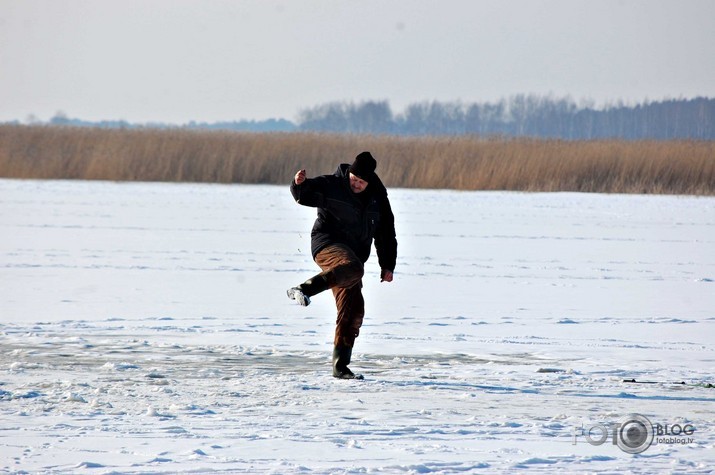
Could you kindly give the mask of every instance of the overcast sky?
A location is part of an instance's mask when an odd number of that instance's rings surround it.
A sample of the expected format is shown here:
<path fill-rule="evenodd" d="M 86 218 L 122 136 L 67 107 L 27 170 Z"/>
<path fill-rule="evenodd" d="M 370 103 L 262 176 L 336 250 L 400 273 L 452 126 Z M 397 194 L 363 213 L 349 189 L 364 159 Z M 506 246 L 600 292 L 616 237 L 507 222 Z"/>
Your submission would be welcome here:
<path fill-rule="evenodd" d="M 300 109 L 334 101 L 388 100 L 396 113 L 408 104 L 427 100 L 475 102 L 493 101 L 521 93 L 592 99 L 598 105 L 622 99 L 629 102 L 700 96 L 715 97 L 715 1 L 709 0 L 315 0 L 0 0 L 0 120 L 27 120 L 30 115 L 46 121 L 60 111 L 69 116 L 90 120 L 123 119 L 132 122 L 187 122 L 277 118 L 296 119 Z"/>

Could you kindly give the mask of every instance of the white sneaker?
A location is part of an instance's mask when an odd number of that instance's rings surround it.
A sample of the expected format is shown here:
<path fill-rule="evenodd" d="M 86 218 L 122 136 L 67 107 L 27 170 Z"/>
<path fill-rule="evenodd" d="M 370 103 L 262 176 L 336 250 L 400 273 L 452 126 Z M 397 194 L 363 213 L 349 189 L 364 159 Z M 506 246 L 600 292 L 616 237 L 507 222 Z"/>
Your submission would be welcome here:
<path fill-rule="evenodd" d="M 303 293 L 301 289 L 297 287 L 294 287 L 287 290 L 287 296 L 292 299 L 297 301 L 301 306 L 307 307 L 310 303 L 310 298 Z"/>

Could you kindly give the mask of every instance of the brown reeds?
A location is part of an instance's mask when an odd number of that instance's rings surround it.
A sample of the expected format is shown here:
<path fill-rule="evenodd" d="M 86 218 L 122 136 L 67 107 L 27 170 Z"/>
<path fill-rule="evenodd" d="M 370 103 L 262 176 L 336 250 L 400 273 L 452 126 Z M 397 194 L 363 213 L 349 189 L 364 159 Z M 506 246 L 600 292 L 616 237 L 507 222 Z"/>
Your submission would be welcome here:
<path fill-rule="evenodd" d="M 715 141 L 575 141 L 461 137 L 403 137 L 281 133 L 264 134 L 170 129 L 106 129 L 35 126 L 1 125 L 0 130 L 0 176 L 16 178 L 215 182 L 224 183 L 288 183 L 299 168 L 306 168 L 310 176 L 333 172 L 338 163 L 351 161 L 357 153 L 369 149 L 378 160 L 378 172 L 387 186 L 394 187 L 476 190 L 560 191 L 713 195 L 715 191 Z"/>

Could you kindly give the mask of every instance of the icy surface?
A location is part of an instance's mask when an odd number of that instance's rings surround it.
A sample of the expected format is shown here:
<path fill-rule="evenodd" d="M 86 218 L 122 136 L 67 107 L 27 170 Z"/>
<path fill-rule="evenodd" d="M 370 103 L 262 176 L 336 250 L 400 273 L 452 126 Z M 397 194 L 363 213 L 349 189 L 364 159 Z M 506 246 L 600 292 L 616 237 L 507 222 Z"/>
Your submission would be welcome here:
<path fill-rule="evenodd" d="M 375 256 L 368 262 L 364 288 L 368 312 L 350 367 L 366 376 L 364 381 L 338 381 L 329 376 L 334 306 L 329 292 L 316 297 L 307 309 L 286 298 L 285 290 L 319 271 L 309 256 L 309 235 L 315 211 L 294 204 L 286 187 L 0 180 L 0 472 L 126 473 L 225 472 L 270 473 L 656 473 L 710 473 L 715 462 L 715 385 L 715 199 L 687 197 L 390 190 L 398 230 L 399 256 L 394 283 L 380 283 Z M 657 424 L 695 427 L 694 434 L 655 442 L 641 454 L 629 455 L 610 442 L 592 446 L 582 435 L 583 428 L 612 426 L 634 412 Z"/>

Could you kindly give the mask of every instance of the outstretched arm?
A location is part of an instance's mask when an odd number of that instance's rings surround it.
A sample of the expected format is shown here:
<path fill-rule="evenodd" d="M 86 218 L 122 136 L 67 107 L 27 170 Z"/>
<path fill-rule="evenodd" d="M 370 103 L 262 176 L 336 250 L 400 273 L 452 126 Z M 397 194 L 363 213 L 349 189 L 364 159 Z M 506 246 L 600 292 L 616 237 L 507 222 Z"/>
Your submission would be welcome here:
<path fill-rule="evenodd" d="M 389 201 L 385 192 L 380 204 L 380 220 L 375 237 L 375 245 L 381 270 L 381 281 L 392 282 L 397 256 L 397 243 L 394 222 L 394 218 Z"/>

